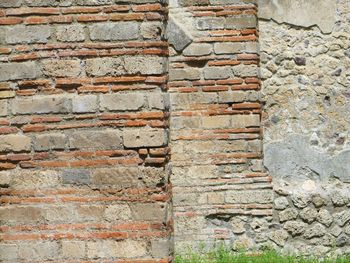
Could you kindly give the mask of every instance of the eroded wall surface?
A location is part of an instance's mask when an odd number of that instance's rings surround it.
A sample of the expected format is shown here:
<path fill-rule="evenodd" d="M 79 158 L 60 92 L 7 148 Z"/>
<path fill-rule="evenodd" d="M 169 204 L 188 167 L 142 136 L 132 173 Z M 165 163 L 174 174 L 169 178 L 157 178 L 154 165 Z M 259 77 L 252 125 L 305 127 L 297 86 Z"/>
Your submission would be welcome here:
<path fill-rule="evenodd" d="M 274 218 L 269 239 L 273 241 L 275 246 L 286 252 L 314 255 L 329 253 L 349 253 L 350 217 L 349 207 L 350 197 L 350 141 L 350 95 L 349 91 L 350 79 L 350 16 L 350 4 L 348 0 L 312 1 L 285 1 L 281 0 L 271 1 L 261 0 L 259 4 L 259 17 L 262 89 L 264 105 L 264 163 L 273 180 L 274 192 Z"/>
<path fill-rule="evenodd" d="M 167 262 L 171 251 L 170 233 L 171 227 L 168 157 L 168 102 L 166 94 L 167 64 L 168 47 L 163 35 L 166 18 L 166 4 L 157 0 L 127 0 L 123 1 L 101 0 L 72 0 L 62 1 L 40 0 L 0 0 L 0 99 L 0 153 L 0 174 L 1 196 L 0 219 L 1 229 L 0 258 L 2 262 L 117 262 Z"/>

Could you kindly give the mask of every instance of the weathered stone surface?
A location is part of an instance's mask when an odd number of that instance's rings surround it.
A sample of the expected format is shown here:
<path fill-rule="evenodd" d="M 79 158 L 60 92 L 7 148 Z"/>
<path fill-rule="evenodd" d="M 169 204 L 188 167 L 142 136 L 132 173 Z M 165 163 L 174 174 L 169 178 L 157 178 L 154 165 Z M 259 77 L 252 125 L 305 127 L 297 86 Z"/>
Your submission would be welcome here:
<path fill-rule="evenodd" d="M 250 53 L 256 53 L 258 52 L 258 48 L 257 44 L 253 42 L 251 44 L 250 42 L 244 43 L 236 42 L 238 43 L 225 42 L 221 42 L 223 43 L 215 43 L 214 46 L 214 50 L 216 54 L 233 54 L 245 52 Z"/>
<path fill-rule="evenodd" d="M 225 27 L 229 29 L 238 29 L 255 28 L 257 24 L 257 20 L 255 15 L 239 15 L 235 16 L 227 17 Z"/>
<path fill-rule="evenodd" d="M 167 239 L 162 239 L 158 240 L 152 240 L 151 243 L 151 248 L 152 256 L 156 258 L 165 258 L 169 256 L 170 252 L 171 245 L 172 241 Z"/>
<path fill-rule="evenodd" d="M 232 192 L 227 191 L 226 194 L 225 201 L 228 203 L 244 204 L 251 203 L 267 204 L 272 202 L 273 198 L 273 193 L 270 191 L 255 191 L 249 190 L 251 191 L 236 191 Z"/>
<path fill-rule="evenodd" d="M 271 232 L 269 236 L 270 239 L 278 245 L 283 247 L 285 245 L 286 241 L 287 240 L 289 236 L 287 232 L 288 231 L 282 230 L 276 230 L 272 232 Z"/>
<path fill-rule="evenodd" d="M 154 39 L 159 38 L 160 34 L 163 30 L 163 24 L 160 22 L 143 22 L 141 25 L 140 29 L 142 37 L 146 39 Z"/>
<path fill-rule="evenodd" d="M 115 168 L 103 168 L 97 169 L 93 171 L 91 177 L 91 181 L 93 184 L 100 185 L 119 187 L 123 187 L 122 188 L 142 185 L 142 182 L 138 178 L 142 177 L 140 169 L 136 167 L 117 167 Z"/>
<path fill-rule="evenodd" d="M 298 211 L 296 209 L 292 208 L 289 208 L 283 211 L 278 214 L 280 222 L 283 222 L 296 219 L 298 215 Z"/>
<path fill-rule="evenodd" d="M 181 51 L 193 41 L 190 32 L 187 31 L 185 27 L 175 20 L 174 17 L 170 16 L 167 27 L 166 31 L 168 32 L 166 33 L 169 44 L 173 46 L 177 51 Z"/>
<path fill-rule="evenodd" d="M 8 114 L 7 105 L 7 100 L 0 100 L 0 116 L 6 116 Z"/>
<path fill-rule="evenodd" d="M 145 241 L 132 240 L 128 239 L 129 240 L 118 241 L 116 242 L 115 247 L 115 252 L 118 257 L 125 258 L 138 258 L 146 255 L 147 251 L 147 245 Z"/>
<path fill-rule="evenodd" d="M 237 128 L 241 128 L 256 127 L 260 126 L 260 117 L 258 114 L 254 114 L 252 115 L 233 115 L 231 118 L 232 123 L 232 127 Z"/>
<path fill-rule="evenodd" d="M 16 152 L 25 151 L 29 151 L 31 148 L 31 141 L 30 137 L 18 134 L 10 134 L 8 135 L 1 135 L 0 138 L 0 152 L 8 152 L 12 151 Z"/>
<path fill-rule="evenodd" d="M 311 223 L 315 221 L 318 215 L 317 210 L 313 208 L 309 207 L 307 207 L 302 210 L 301 209 L 300 214 L 299 212 L 301 218 L 305 221 L 309 223 Z"/>
<path fill-rule="evenodd" d="M 56 29 L 56 36 L 57 40 L 64 42 L 78 42 L 83 41 L 85 40 L 85 36 L 84 27 L 81 25 L 71 25 L 67 26 L 58 26 Z"/>
<path fill-rule="evenodd" d="M 52 260 L 58 257 L 59 248 L 58 243 L 54 241 L 33 241 L 31 242 L 27 242 L 19 247 L 19 258 L 23 260 L 30 258 L 34 260 L 40 261 L 45 260 Z"/>
<path fill-rule="evenodd" d="M 122 140 L 120 132 L 118 130 L 106 129 L 107 130 L 92 131 L 94 130 L 84 131 L 79 131 L 73 132 L 69 138 L 69 148 L 86 149 L 90 148 L 103 149 L 122 149 Z"/>
<path fill-rule="evenodd" d="M 11 7 L 17 7 L 21 6 L 22 2 L 22 0 L 2 0 L 0 3 L 0 7 L 6 7 L 4 8 Z"/>
<path fill-rule="evenodd" d="M 145 56 L 134 56 L 130 57 L 126 57 L 125 60 L 125 68 L 128 74 L 136 74 L 138 73 L 147 75 L 154 74 L 158 75 L 164 73 L 165 69 L 165 65 L 166 63 L 165 59 L 161 57 Z"/>
<path fill-rule="evenodd" d="M 344 159 L 342 158 L 338 159 L 339 154 L 332 158 L 332 157 L 323 152 L 318 151 L 310 145 L 306 137 L 298 135 L 291 135 L 283 141 L 277 141 L 266 145 L 264 154 L 265 158 L 265 164 L 274 178 L 282 178 L 288 180 L 306 180 L 314 178 L 314 177 L 320 180 L 325 181 L 333 174 L 337 177 L 347 181 L 350 179 L 348 175 L 349 173 L 347 165 L 341 165 L 341 161 L 344 164 Z M 282 156 L 290 156 L 290 158 L 285 158 Z"/>
<path fill-rule="evenodd" d="M 293 237 L 299 235 L 303 234 L 307 226 L 308 225 L 304 223 L 299 221 L 287 221 L 284 225 L 284 229 L 292 235 Z"/>
<path fill-rule="evenodd" d="M 45 151 L 53 149 L 65 149 L 66 143 L 66 136 L 62 133 L 49 133 L 47 134 L 43 134 L 35 135 L 34 139 L 33 140 L 34 149 L 38 151 Z"/>
<path fill-rule="evenodd" d="M 4 261 L 13 260 L 19 259 L 18 258 L 18 248 L 17 244 L 7 244 L 3 243 L 5 244 L 0 244 L 0 259 Z"/>
<path fill-rule="evenodd" d="M 129 94 L 111 94 L 101 95 L 100 98 L 100 110 L 122 111 L 138 110 L 142 108 L 143 107 L 145 103 L 145 99 L 143 94 L 141 93 L 131 93 Z"/>
<path fill-rule="evenodd" d="M 336 21 L 335 15 L 336 11 L 336 1 L 330 0 L 319 1 L 317 0 L 276 0 L 272 1 L 266 0 L 259 0 L 259 17 L 265 19 L 272 19 L 280 23 L 286 23 L 298 26 L 307 27 L 316 25 L 325 33 L 329 33 L 331 32 Z"/>
<path fill-rule="evenodd" d="M 161 129 L 143 129 L 133 130 L 129 129 L 123 131 L 123 138 L 124 146 L 128 148 L 154 147 L 160 147 L 166 145 L 167 141 L 167 135 L 165 130 Z"/>
<path fill-rule="evenodd" d="M 221 17 L 201 17 L 196 20 L 196 25 L 197 29 L 202 30 L 206 30 L 223 29 L 225 26 L 225 18 Z"/>
<path fill-rule="evenodd" d="M 192 69 L 169 69 L 169 80 L 173 81 L 178 80 L 195 80 L 200 79 L 200 74 L 201 76 L 200 70 L 191 68 Z"/>
<path fill-rule="evenodd" d="M 97 96 L 93 95 L 85 95 L 83 96 L 76 96 L 72 98 L 72 111 L 75 113 L 89 113 L 96 112 L 98 108 L 98 100 Z"/>
<path fill-rule="evenodd" d="M 81 65 L 79 60 L 44 60 L 43 62 L 42 60 L 43 69 L 43 73 L 48 76 L 59 77 L 77 77 L 81 72 Z"/>
<path fill-rule="evenodd" d="M 85 168 L 80 169 L 72 168 L 68 168 L 70 169 L 65 169 L 61 172 L 60 176 L 63 184 L 75 184 L 77 185 L 88 184 L 90 183 L 90 179 L 91 171 L 88 169 L 83 169 Z"/>
<path fill-rule="evenodd" d="M 336 213 L 333 215 L 336 223 L 341 226 L 343 226 L 348 222 L 350 221 L 350 211 L 348 210 L 344 210 L 346 211 L 343 211 Z"/>
<path fill-rule="evenodd" d="M 282 210 L 286 209 L 289 205 L 288 199 L 285 197 L 279 197 L 274 200 L 275 209 L 280 210 Z"/>
<path fill-rule="evenodd" d="M 226 79 L 232 76 L 231 67 L 210 67 L 205 69 L 204 70 L 204 75 L 205 79 Z"/>
<path fill-rule="evenodd" d="M 61 244 L 62 248 L 62 254 L 64 258 L 72 258 L 76 259 L 83 258 L 85 257 L 86 250 L 85 252 L 85 242 L 83 241 L 71 241 L 63 240 Z"/>
<path fill-rule="evenodd" d="M 13 114 L 34 114 L 55 113 L 66 113 L 70 111 L 71 105 L 71 101 L 68 96 L 60 95 L 49 95 L 51 96 L 45 95 L 47 96 L 38 96 L 27 98 L 16 98 L 10 102 L 10 107 Z"/>
<path fill-rule="evenodd" d="M 139 24 L 136 22 L 118 22 L 114 23 L 100 23 L 89 26 L 91 40 L 104 40 L 108 41 L 117 40 L 128 40 L 137 39 L 139 36 Z"/>
<path fill-rule="evenodd" d="M 204 44 L 195 43 L 193 43 L 183 50 L 183 55 L 188 56 L 204 56 L 209 55 L 212 53 L 213 49 L 212 45 L 203 43 Z"/>
<path fill-rule="evenodd" d="M 6 42 L 10 44 L 31 43 L 47 43 L 51 35 L 51 29 L 50 27 L 45 25 L 41 26 L 24 26 L 20 25 L 18 26 L 14 26 L 6 30 Z"/>
<path fill-rule="evenodd" d="M 88 59 L 87 58 L 85 67 L 87 75 L 96 76 L 104 76 L 108 75 L 115 76 L 119 76 L 123 74 L 125 74 L 124 62 L 123 62 L 122 58 L 116 57 L 106 57 L 104 58 L 96 58 Z"/>
<path fill-rule="evenodd" d="M 333 218 L 331 214 L 328 210 L 324 209 L 321 209 L 318 213 L 317 220 L 318 222 L 323 224 L 328 227 L 332 224 L 333 220 Z"/>
<path fill-rule="evenodd" d="M 155 220 L 163 222 L 166 220 L 166 216 L 167 212 L 165 207 L 164 204 L 154 203 L 143 203 L 145 204 L 139 203 L 141 204 L 132 204 L 130 205 L 132 212 L 133 218 L 136 220 L 141 220 L 150 221 Z"/>
<path fill-rule="evenodd" d="M 33 79 L 38 77 L 42 74 L 40 68 L 37 63 L 33 62 L 21 62 L 19 63 L 0 63 L 0 81 L 14 80 L 25 79 Z"/>
<path fill-rule="evenodd" d="M 105 210 L 104 217 L 107 221 L 114 222 L 121 221 L 119 222 L 130 220 L 132 219 L 132 216 L 131 211 L 129 206 L 125 204 L 114 204 L 116 205 L 111 205 L 107 206 Z M 116 175 L 117 174 L 113 175 L 116 176 Z"/>
<path fill-rule="evenodd" d="M 326 232 L 326 227 L 321 224 L 317 223 L 310 228 L 305 231 L 304 236 L 305 238 L 310 239 L 315 237 L 319 237 L 324 236 Z"/>

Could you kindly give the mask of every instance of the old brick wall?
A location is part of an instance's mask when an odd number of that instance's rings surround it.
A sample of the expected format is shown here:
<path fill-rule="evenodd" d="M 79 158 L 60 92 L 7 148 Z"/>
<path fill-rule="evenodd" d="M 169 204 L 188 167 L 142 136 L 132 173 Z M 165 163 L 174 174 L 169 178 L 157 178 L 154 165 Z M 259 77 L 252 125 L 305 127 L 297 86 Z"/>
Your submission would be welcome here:
<path fill-rule="evenodd" d="M 166 94 L 166 83 L 168 46 L 164 38 L 164 27 L 166 19 L 166 7 L 162 1 L 154 0 L 133 1 L 87 0 L 58 1 L 44 0 L 1 0 L 0 5 L 0 90 L 0 134 L 0 172 L 1 197 L 0 218 L 1 230 L 0 259 L 5 262 L 43 262 L 51 260 L 62 262 L 101 262 L 107 260 L 124 259 L 118 262 L 134 262 L 138 259 L 146 259 L 150 262 L 166 262 L 170 253 L 170 240 L 171 225 L 168 158 L 168 102 Z"/>
<path fill-rule="evenodd" d="M 177 252 L 223 242 L 235 249 L 272 247 L 288 253 L 308 254 L 349 253 L 350 213 L 349 96 L 350 5 L 348 0 L 273 0 L 0 0 L 0 262 L 171 262 L 174 246 Z"/>
<path fill-rule="evenodd" d="M 169 8 L 169 28 L 182 34 L 169 34 L 170 51 L 169 64 L 169 89 L 171 105 L 171 128 L 172 172 L 171 179 L 173 187 L 174 227 L 175 250 L 182 251 L 189 247 L 205 245 L 209 247 L 218 242 L 223 242 L 236 248 L 253 247 L 264 229 L 266 220 L 271 219 L 273 195 L 270 177 L 265 172 L 262 166 L 261 121 L 260 123 L 261 107 L 259 96 L 260 82 L 258 76 L 258 66 L 259 56 L 258 51 L 257 10 L 256 1 L 218 1 L 173 1 Z"/>

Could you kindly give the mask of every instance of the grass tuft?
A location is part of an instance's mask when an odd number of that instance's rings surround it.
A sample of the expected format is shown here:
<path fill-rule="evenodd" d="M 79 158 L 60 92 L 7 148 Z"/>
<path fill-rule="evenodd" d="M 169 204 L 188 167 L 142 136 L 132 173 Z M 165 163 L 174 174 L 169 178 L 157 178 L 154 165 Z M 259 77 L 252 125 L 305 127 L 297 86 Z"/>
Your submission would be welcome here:
<path fill-rule="evenodd" d="M 252 253 L 254 252 L 245 253 L 247 252 L 234 252 L 222 246 L 207 252 L 197 252 L 189 251 L 188 253 L 181 255 L 177 255 L 175 258 L 175 263 L 350 263 L 350 255 L 334 258 L 319 259 L 315 258 L 304 258 L 293 256 L 285 256 L 280 254 L 273 250 L 269 250 L 258 252 Z"/>

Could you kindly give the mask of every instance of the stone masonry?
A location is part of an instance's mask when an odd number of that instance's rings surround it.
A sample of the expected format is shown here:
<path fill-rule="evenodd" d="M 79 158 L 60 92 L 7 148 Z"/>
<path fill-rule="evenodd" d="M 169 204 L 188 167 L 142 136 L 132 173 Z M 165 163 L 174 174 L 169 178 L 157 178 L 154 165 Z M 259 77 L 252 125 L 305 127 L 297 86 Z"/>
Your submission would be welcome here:
<path fill-rule="evenodd" d="M 346 0 L 57 0 L 0 0 L 0 262 L 114 262 L 163 263 L 172 261 L 174 253 L 224 243 L 235 250 L 271 247 L 285 253 L 309 255 L 341 254 L 350 253 L 350 92 L 350 2 Z"/>

